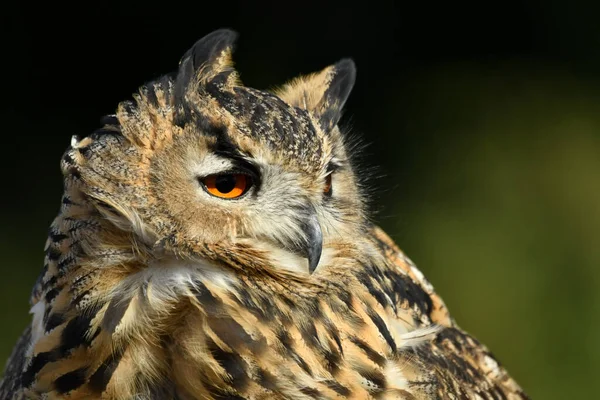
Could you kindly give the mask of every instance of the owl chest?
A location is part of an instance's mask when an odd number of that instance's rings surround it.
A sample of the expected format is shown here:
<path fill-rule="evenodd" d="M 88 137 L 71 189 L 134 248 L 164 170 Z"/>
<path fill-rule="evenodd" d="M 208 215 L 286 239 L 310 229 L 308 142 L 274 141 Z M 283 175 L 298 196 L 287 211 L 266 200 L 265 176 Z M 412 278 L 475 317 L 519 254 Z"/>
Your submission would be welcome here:
<path fill-rule="evenodd" d="M 392 380 L 395 386 L 402 386 L 406 381 L 396 365 L 405 364 L 402 356 L 396 353 L 396 325 L 370 297 L 350 295 L 344 286 L 335 287 L 326 293 L 311 294 L 279 290 L 271 283 L 252 284 L 217 270 L 179 265 L 162 266 L 145 270 L 137 280 L 139 287 L 124 293 L 134 294 L 121 321 L 117 324 L 116 335 L 129 337 L 127 351 L 115 373 L 148 377 L 154 386 L 172 383 L 182 398 L 216 398 L 235 395 L 247 398 L 366 398 L 376 393 L 390 390 Z M 153 379 L 156 370 L 168 379 Z"/>
<path fill-rule="evenodd" d="M 230 293 L 224 296 L 206 286 L 197 292 L 194 312 L 181 321 L 181 325 L 172 339 L 171 350 L 173 379 L 191 391 L 195 390 L 189 382 L 201 383 L 207 395 L 215 397 L 234 395 L 249 398 L 385 398 L 384 393 L 391 394 L 397 389 L 406 389 L 407 380 L 397 365 L 408 367 L 401 354 L 393 354 L 389 344 L 369 317 L 359 310 L 352 311 L 352 307 L 336 310 L 321 300 L 294 304 L 276 296 L 267 296 L 262 293 L 245 293 L 244 297 Z M 346 313 L 336 316 L 335 311 Z M 201 392 L 194 392 L 194 396 L 199 396 Z"/>

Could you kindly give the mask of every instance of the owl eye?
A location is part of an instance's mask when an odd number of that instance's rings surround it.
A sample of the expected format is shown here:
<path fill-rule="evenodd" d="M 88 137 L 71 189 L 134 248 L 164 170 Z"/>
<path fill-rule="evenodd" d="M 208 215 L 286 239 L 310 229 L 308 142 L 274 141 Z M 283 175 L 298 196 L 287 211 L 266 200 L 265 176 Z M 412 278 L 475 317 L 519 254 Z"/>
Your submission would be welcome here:
<path fill-rule="evenodd" d="M 201 179 L 200 180 L 206 191 L 213 196 L 226 199 L 233 199 L 238 198 L 247 192 L 251 186 L 252 182 L 251 178 L 248 175 L 240 173 L 233 173 L 229 174 L 221 174 L 211 175 Z"/>
<path fill-rule="evenodd" d="M 324 192 L 325 196 L 330 197 L 332 193 L 332 177 L 330 173 L 329 175 L 327 175 L 323 192 Z"/>

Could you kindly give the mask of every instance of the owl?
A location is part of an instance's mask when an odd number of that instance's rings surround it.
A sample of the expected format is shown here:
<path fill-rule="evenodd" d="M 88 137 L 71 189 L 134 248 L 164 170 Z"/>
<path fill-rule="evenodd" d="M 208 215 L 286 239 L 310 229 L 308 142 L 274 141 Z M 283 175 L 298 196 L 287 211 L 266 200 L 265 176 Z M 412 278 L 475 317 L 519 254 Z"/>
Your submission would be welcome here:
<path fill-rule="evenodd" d="M 61 162 L 65 186 L 59 213 L 49 228 L 44 267 L 31 294 L 32 320 L 13 350 L 0 386 L 1 399 L 522 399 L 528 397 L 483 344 L 457 326 L 441 299 L 421 273 L 384 232 L 370 221 L 352 149 L 337 123 L 355 80 L 355 65 L 349 58 L 268 92 L 243 86 L 230 58 L 238 34 L 223 28 L 200 39 L 181 59 L 177 71 L 142 86 L 132 100 L 119 103 L 116 113 L 104 118 L 100 129 L 83 138 L 74 137 Z"/>

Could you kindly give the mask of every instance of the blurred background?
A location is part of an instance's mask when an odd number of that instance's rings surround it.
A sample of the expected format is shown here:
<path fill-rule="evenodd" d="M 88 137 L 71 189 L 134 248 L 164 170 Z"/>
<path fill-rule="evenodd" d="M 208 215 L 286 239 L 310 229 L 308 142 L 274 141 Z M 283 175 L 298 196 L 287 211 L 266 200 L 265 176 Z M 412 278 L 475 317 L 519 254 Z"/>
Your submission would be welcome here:
<path fill-rule="evenodd" d="M 155 7 L 146 2 L 95 2 L 80 6 L 4 4 L 2 16 L 2 154 L 3 187 L 0 236 L 3 278 L 0 282 L 0 360 L 4 360 L 29 319 L 28 294 L 42 265 L 46 230 L 58 210 L 62 189 L 59 160 L 72 135 L 86 135 L 99 126 L 99 117 L 113 112 L 118 102 L 129 98 L 139 85 L 176 68 L 180 56 L 200 37 L 219 27 L 230 27 L 241 33 L 235 59 L 245 85 L 267 89 L 299 74 L 318 70 L 343 57 L 353 57 L 358 67 L 357 83 L 347 106 L 344 125 L 367 144 L 362 161 L 367 168 L 376 167 L 372 180 L 373 214 L 432 282 L 461 326 L 487 344 L 534 399 L 595 398 L 592 389 L 600 362 L 600 50 L 600 2 L 509 0 L 485 2 L 457 0 L 363 4 L 312 2 L 233 3 L 227 2 L 181 4 L 173 1 Z"/>

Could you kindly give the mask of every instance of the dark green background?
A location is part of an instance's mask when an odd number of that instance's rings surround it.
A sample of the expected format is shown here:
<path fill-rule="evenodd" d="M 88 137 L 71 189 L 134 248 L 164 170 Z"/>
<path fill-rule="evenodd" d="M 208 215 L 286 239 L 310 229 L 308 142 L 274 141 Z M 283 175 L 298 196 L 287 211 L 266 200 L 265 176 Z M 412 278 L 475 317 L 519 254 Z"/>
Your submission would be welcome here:
<path fill-rule="evenodd" d="M 241 33 L 235 58 L 245 84 L 260 88 L 272 87 L 295 75 L 314 71 L 349 55 L 358 65 L 358 79 L 343 122 L 368 145 L 363 162 L 371 172 L 374 215 L 438 289 L 458 322 L 488 345 L 534 399 L 590 399 L 600 363 L 600 34 L 599 2 L 510 0 L 485 2 L 456 0 L 362 5 L 303 2 L 183 4 L 171 1 L 159 5 L 95 2 L 79 6 L 2 6 L 2 105 L 0 109 L 3 181 L 0 238 L 3 278 L 0 283 L 0 359 L 5 359 L 22 328 L 28 323 L 28 293 L 41 267 L 46 230 L 58 209 L 62 187 L 58 162 L 72 135 L 85 135 L 98 127 L 99 117 L 113 111 L 120 100 L 127 99 L 140 84 L 175 68 L 180 56 L 196 39 L 219 27 L 232 27 Z"/>

